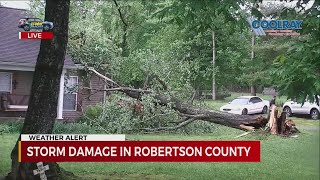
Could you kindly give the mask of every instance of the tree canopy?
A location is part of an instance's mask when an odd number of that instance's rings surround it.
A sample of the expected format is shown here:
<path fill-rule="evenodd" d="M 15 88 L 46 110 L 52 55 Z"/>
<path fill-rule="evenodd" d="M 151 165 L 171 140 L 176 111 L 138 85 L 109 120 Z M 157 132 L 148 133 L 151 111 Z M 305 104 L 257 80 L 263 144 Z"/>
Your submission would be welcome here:
<path fill-rule="evenodd" d="M 207 0 L 197 1 L 167 0 L 163 1 L 157 0 L 147 1 L 143 0 L 129 1 L 114 0 L 112 1 L 71 1 L 70 14 L 70 33 L 68 51 L 77 63 L 85 64 L 96 68 L 120 82 L 138 88 L 142 88 L 147 78 L 155 75 L 170 87 L 171 92 L 176 92 L 185 97 L 189 97 L 194 90 L 210 90 L 212 85 L 212 75 L 215 74 L 218 90 L 227 89 L 231 91 L 245 89 L 254 83 L 260 88 L 274 86 L 283 96 L 303 102 L 307 96 L 312 102 L 320 94 L 319 67 L 319 2 L 305 1 L 298 1 L 292 6 L 263 4 L 263 1 L 248 0 L 228 1 L 211 1 Z M 300 19 L 304 21 L 299 37 L 283 37 L 261 36 L 255 37 L 257 45 L 251 46 L 252 31 L 246 19 L 249 15 L 261 18 L 271 17 L 277 19 Z M 212 66 L 212 30 L 216 35 L 216 62 L 215 67 Z M 39 1 L 34 1 L 33 7 L 43 7 Z M 282 1 L 282 3 L 292 4 L 292 0 Z M 312 7 L 305 9 L 306 5 L 312 3 Z M 155 89 L 160 83 L 153 83 Z M 252 50 L 256 55 L 251 59 Z"/>

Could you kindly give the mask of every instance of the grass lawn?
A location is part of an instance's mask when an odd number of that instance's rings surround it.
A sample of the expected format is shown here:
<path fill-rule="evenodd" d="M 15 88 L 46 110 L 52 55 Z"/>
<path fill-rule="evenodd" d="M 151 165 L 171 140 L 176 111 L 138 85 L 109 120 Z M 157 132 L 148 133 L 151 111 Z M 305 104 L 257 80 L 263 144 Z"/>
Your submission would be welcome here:
<path fill-rule="evenodd" d="M 249 135 L 236 139 L 235 136 L 242 134 L 244 131 L 218 126 L 217 130 L 209 134 L 199 135 L 185 135 L 167 134 L 141 135 L 137 134 L 133 135 L 126 135 L 131 140 L 261 140 L 261 144 L 262 148 L 261 153 L 262 161 L 259 163 L 59 163 L 65 169 L 73 172 L 84 179 L 269 179 L 299 179 L 319 180 L 319 121 L 299 119 L 294 119 L 298 126 L 302 132 L 297 138 L 284 138 L 276 136 L 266 135 Z M 10 152 L 14 145 L 19 133 L 5 133 L 0 136 L 1 145 L 0 146 L 0 177 L 9 172 L 10 164 Z"/>

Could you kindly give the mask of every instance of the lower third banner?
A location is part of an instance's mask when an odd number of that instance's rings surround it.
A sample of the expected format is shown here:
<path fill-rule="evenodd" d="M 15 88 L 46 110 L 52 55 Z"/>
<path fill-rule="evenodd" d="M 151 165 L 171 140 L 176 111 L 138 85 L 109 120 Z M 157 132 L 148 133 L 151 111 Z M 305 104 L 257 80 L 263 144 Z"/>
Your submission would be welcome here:
<path fill-rule="evenodd" d="M 19 141 L 19 161 L 22 162 L 260 162 L 260 141 Z"/>

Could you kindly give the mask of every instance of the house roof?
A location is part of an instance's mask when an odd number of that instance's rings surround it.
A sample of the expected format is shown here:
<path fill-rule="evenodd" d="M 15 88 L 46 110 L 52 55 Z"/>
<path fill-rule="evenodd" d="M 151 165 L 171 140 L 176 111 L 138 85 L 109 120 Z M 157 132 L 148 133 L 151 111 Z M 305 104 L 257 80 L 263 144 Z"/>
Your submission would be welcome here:
<path fill-rule="evenodd" d="M 40 48 L 40 40 L 23 40 L 19 39 L 19 32 L 24 30 L 18 27 L 18 23 L 20 18 L 28 17 L 29 12 L 25 10 L 5 7 L 0 7 L 0 27 L 1 25 L 0 32 L 0 68 L 2 64 L 3 65 L 20 66 L 31 67 L 35 67 L 38 55 Z M 77 68 L 73 62 L 70 57 L 71 56 L 66 55 L 65 59 L 64 68 Z"/>

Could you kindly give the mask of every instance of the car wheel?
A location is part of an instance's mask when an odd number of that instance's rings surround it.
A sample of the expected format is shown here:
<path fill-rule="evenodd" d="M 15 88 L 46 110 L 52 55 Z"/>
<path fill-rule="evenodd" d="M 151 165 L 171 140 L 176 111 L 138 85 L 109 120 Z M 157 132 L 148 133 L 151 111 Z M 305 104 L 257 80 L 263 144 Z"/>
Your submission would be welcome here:
<path fill-rule="evenodd" d="M 310 113 L 311 118 L 315 120 L 318 119 L 319 119 L 319 111 L 316 109 L 312 109 Z"/>
<path fill-rule="evenodd" d="M 264 106 L 262 112 L 263 114 L 267 114 L 268 112 L 268 107 L 266 106 Z"/>
<path fill-rule="evenodd" d="M 242 115 L 247 115 L 248 114 L 248 110 L 247 109 L 243 109 L 242 111 Z"/>
<path fill-rule="evenodd" d="M 47 31 L 50 29 L 49 25 L 44 25 L 43 28 L 46 32 Z"/>
<path fill-rule="evenodd" d="M 26 25 L 22 28 L 26 31 L 29 31 L 30 30 L 30 26 L 28 25 Z"/>
<path fill-rule="evenodd" d="M 286 107 L 282 110 L 286 113 L 287 117 L 290 117 L 292 114 L 291 108 L 287 106 L 288 107 Z"/>

